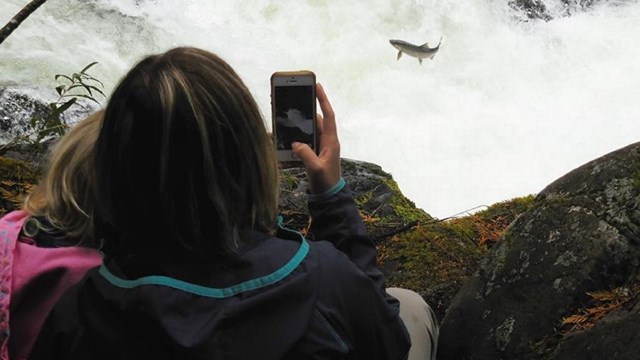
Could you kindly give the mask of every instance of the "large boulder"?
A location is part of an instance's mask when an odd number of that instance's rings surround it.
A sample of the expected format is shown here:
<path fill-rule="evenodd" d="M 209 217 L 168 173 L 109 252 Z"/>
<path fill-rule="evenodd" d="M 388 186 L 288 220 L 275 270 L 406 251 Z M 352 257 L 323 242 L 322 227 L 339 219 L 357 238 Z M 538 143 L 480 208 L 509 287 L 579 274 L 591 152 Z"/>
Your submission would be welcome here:
<path fill-rule="evenodd" d="M 443 321 L 439 347 L 439 359 L 637 359 L 640 352 L 639 278 L 640 268 L 640 143 L 636 143 L 588 163 L 564 176 L 547 187 L 536 197 L 533 209 L 523 214 L 509 226 L 504 236 L 481 263 L 478 271 L 461 289 L 453 300 Z"/>

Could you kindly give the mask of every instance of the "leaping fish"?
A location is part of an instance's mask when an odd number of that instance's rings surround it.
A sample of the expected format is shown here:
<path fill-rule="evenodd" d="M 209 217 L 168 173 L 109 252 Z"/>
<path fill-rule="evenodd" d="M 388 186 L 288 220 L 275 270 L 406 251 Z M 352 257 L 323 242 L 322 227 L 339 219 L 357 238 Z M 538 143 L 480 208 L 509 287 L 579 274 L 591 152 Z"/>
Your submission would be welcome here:
<path fill-rule="evenodd" d="M 440 41 L 436 47 L 432 48 L 429 47 L 428 43 L 418 46 L 407 42 L 402 40 L 389 40 L 392 46 L 399 50 L 397 57 L 398 61 L 401 57 L 404 52 L 405 53 L 410 56 L 418 58 L 420 64 L 422 64 L 422 60 L 426 58 L 432 59 L 438 51 L 441 43 L 442 38 L 441 36 Z"/>

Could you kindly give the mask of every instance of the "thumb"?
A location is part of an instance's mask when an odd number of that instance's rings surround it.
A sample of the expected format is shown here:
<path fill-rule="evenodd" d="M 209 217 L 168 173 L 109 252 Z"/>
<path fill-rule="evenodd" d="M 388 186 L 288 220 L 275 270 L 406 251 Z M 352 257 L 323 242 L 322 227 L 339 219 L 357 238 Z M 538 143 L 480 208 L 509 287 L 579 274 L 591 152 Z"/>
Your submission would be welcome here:
<path fill-rule="evenodd" d="M 318 160 L 318 157 L 308 144 L 297 142 L 292 142 L 292 150 L 293 154 L 299 158 L 304 164 L 307 169 L 312 168 L 314 163 Z"/>

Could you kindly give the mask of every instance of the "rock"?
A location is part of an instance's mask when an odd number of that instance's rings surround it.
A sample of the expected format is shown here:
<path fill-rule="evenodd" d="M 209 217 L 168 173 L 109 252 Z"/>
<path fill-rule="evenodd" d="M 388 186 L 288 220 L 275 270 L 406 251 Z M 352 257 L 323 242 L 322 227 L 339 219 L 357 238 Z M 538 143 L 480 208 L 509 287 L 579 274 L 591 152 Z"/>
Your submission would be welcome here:
<path fill-rule="evenodd" d="M 352 190 L 369 235 L 376 242 L 378 249 L 378 262 L 385 277 L 387 286 L 395 286 L 414 290 L 423 296 L 441 319 L 456 292 L 477 268 L 478 259 L 487 249 L 476 240 L 479 236 L 478 226 L 484 223 L 493 224 L 497 218 L 513 219 L 528 206 L 529 200 L 500 203 L 473 218 L 471 222 L 470 217 L 449 221 L 441 221 L 430 216 L 403 195 L 391 175 L 383 171 L 378 165 L 343 158 L 342 164 L 343 176 Z M 285 169 L 281 175 L 281 194 L 280 205 L 286 226 L 296 229 L 309 236 L 306 232 L 309 220 L 306 202 L 306 186 L 305 171 L 301 168 Z"/>
<path fill-rule="evenodd" d="M 7 142 L 17 136 L 28 134 L 31 128 L 30 121 L 33 117 L 45 117 L 50 113 L 45 103 L 13 89 L 0 89 L 0 143 Z"/>
<path fill-rule="evenodd" d="M 557 330 L 563 328 L 563 319 L 579 312 L 590 299 L 588 292 L 607 291 L 618 288 L 635 289 L 640 279 L 640 142 L 590 162 L 571 172 L 547 187 L 536 197 L 533 209 L 523 214 L 511 225 L 502 239 L 482 262 L 478 271 L 459 291 L 446 313 L 440 334 L 439 359 L 574 359 L 597 358 L 637 359 L 638 351 L 628 350 L 628 343 L 620 338 L 621 328 L 634 329 L 625 336 L 638 345 L 638 312 L 624 309 L 609 313 L 591 328 L 567 335 Z M 627 306 L 633 306 L 640 300 L 629 296 Z"/>
<path fill-rule="evenodd" d="M 343 177 L 352 191 L 362 215 L 369 219 L 384 219 L 384 221 L 371 221 L 367 222 L 369 233 L 374 239 L 378 239 L 387 233 L 415 221 L 427 221 L 433 219 L 421 209 L 416 208 L 414 204 L 402 194 L 391 175 L 383 171 L 380 166 L 370 163 L 347 159 L 343 159 L 341 163 Z M 305 170 L 300 166 L 287 169 L 281 172 L 281 188 L 280 205 L 287 225 L 302 230 L 308 225 L 308 217 L 306 197 L 307 186 Z"/>
<path fill-rule="evenodd" d="M 598 325 L 590 331 L 582 331 L 570 335 L 559 345 L 554 358 L 560 360 L 587 359 L 638 359 L 640 351 L 640 305 L 636 305 L 636 307 L 630 311 L 625 309 L 614 312 L 604 318 Z"/>
<path fill-rule="evenodd" d="M 540 0 L 509 0 L 508 5 L 515 10 L 523 13 L 525 19 L 538 19 L 546 21 L 552 20 L 553 18 L 570 16 L 573 14 L 591 9 L 594 5 L 606 2 L 605 0 L 554 0 L 550 1 Z M 615 1 L 608 1 L 613 4 L 618 5 L 622 5 L 627 0 Z"/>
<path fill-rule="evenodd" d="M 542 0 L 510 0 L 508 4 L 512 8 L 525 14 L 525 17 L 529 19 L 539 19 L 547 21 L 551 20 L 552 16 L 548 13 L 547 8 L 545 4 Z"/>
<path fill-rule="evenodd" d="M 44 119 L 50 115 L 49 102 L 55 102 L 58 98 L 49 92 L 50 91 L 34 88 L 23 88 L 13 87 L 11 88 L 0 88 L 0 145 L 9 142 L 17 136 L 31 136 L 35 135 L 35 129 L 31 124 L 31 120 L 35 118 L 40 119 Z M 78 105 L 73 106 L 62 114 L 62 119 L 63 123 L 70 125 L 78 121 L 97 109 L 96 105 L 82 99 L 78 99 Z"/>

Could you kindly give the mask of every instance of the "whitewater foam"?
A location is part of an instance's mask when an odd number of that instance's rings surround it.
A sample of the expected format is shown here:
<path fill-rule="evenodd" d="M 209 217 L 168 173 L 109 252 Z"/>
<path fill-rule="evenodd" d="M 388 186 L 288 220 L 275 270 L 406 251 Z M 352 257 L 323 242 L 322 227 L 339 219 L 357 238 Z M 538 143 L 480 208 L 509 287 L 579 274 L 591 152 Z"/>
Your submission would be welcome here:
<path fill-rule="evenodd" d="M 556 178 L 587 161 L 638 140 L 640 132 L 640 67 L 636 66 L 640 51 L 636 41 L 640 36 L 640 4 L 636 0 L 613 6 L 601 2 L 592 8 L 548 21 L 525 21 L 503 0 L 428 0 L 418 1 L 382 0 L 358 2 L 316 0 L 300 1 L 235 0 L 210 2 L 187 0 L 178 2 L 143 0 L 59 0 L 43 4 L 0 48 L 0 83 L 53 87 L 53 74 L 75 72 L 91 61 L 100 61 L 93 74 L 104 81 L 109 92 L 127 69 L 142 56 L 180 45 L 198 46 L 216 52 L 233 65 L 254 94 L 264 115 L 269 116 L 269 77 L 273 71 L 312 69 L 326 88 L 337 113 L 344 156 L 377 163 L 393 174 L 405 194 L 433 216 L 444 217 L 470 208 L 536 192 Z M 443 36 L 441 49 L 433 61 L 425 60 L 423 66 L 410 57 L 396 61 L 397 52 L 389 44 L 388 39 L 401 39 L 417 44 L 436 43 Z M 3 0 L 0 6 L 0 23 L 6 22 L 25 2 L 17 0 Z"/>

